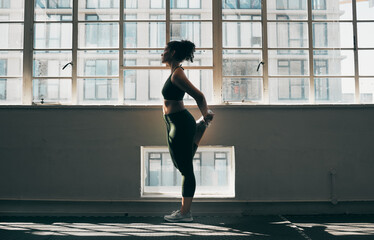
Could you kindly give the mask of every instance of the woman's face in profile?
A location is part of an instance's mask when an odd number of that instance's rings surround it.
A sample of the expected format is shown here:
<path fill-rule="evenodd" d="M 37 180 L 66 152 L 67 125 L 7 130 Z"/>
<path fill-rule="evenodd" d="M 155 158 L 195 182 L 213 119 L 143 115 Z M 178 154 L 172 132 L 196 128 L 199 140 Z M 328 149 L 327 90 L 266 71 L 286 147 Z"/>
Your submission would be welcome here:
<path fill-rule="evenodd" d="M 170 62 L 171 58 L 172 60 L 172 54 L 171 56 L 170 50 L 167 46 L 166 48 L 165 46 L 164 51 L 161 55 L 161 59 L 162 63 L 166 63 Z"/>

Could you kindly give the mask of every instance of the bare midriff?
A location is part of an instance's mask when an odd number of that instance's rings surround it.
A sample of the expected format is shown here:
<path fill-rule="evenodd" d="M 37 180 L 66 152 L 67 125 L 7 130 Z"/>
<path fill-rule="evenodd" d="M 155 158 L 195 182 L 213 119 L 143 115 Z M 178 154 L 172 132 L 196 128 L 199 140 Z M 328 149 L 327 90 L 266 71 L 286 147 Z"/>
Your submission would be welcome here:
<path fill-rule="evenodd" d="M 177 101 L 179 100 L 164 100 L 163 109 L 164 116 L 165 115 L 175 113 L 181 111 L 185 109 L 184 105 L 183 100 Z"/>

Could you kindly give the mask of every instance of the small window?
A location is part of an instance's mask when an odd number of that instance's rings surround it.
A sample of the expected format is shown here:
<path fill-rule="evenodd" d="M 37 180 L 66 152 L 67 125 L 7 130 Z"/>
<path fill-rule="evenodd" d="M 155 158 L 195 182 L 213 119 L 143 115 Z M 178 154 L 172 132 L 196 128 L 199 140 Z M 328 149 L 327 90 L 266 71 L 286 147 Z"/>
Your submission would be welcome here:
<path fill-rule="evenodd" d="M 235 197 L 235 175 L 234 152 L 234 147 L 208 146 L 210 147 L 199 147 L 194 157 L 193 162 L 194 170 L 196 181 L 196 188 L 195 197 L 230 197 Z M 181 174 L 174 166 L 167 147 L 164 147 L 141 147 L 141 154 L 142 158 L 141 179 L 142 186 L 141 191 L 141 197 L 181 197 Z"/>
<path fill-rule="evenodd" d="M 0 79 L 0 100 L 6 100 L 6 97 L 7 93 L 6 95 L 7 84 L 7 80 L 5 79 Z"/>

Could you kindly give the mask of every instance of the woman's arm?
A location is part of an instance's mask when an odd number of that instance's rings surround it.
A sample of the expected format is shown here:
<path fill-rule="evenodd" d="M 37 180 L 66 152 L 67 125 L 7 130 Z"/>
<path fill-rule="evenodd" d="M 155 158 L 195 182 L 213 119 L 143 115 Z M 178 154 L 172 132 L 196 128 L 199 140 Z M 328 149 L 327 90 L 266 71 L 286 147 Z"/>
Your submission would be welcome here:
<path fill-rule="evenodd" d="M 212 121 L 214 114 L 212 111 L 207 111 L 209 110 L 207 104 L 206 99 L 203 93 L 198 89 L 190 82 L 182 69 L 178 68 L 179 69 L 176 69 L 171 79 L 172 83 L 188 94 L 195 99 L 196 102 L 206 122 Z"/>

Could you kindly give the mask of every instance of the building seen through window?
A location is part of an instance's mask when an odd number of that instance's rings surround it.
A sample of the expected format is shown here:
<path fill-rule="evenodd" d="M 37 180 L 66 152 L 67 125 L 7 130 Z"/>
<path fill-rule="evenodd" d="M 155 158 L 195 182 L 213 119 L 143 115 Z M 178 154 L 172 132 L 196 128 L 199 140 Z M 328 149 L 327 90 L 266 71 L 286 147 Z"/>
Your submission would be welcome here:
<path fill-rule="evenodd" d="M 234 179 L 233 181 L 234 168 L 233 149 L 230 147 L 199 147 L 199 149 L 195 155 L 193 160 L 193 164 L 196 181 L 197 190 L 196 195 L 201 197 L 220 196 L 234 197 Z M 160 193 L 164 196 L 170 195 L 171 196 L 180 193 L 181 175 L 178 170 L 174 167 L 169 153 L 166 148 L 143 147 L 142 152 L 144 160 L 142 169 L 143 175 L 143 188 L 142 192 L 143 196 L 155 196 Z"/>
<path fill-rule="evenodd" d="M 160 61 L 160 56 L 167 41 L 186 39 L 193 41 L 197 48 L 194 63 L 184 63 L 186 73 L 211 103 L 232 102 L 247 102 L 277 104 L 322 103 L 372 103 L 374 71 L 368 63 L 374 54 L 373 31 L 374 9 L 372 0 L 356 1 L 354 7 L 352 1 L 336 0 L 312 0 L 310 7 L 307 0 L 266 0 L 266 7 L 260 0 L 222 0 L 220 19 L 222 32 L 214 35 L 213 27 L 219 19 L 212 19 L 216 1 L 188 0 L 107 0 L 78 0 L 77 21 L 73 20 L 73 0 L 33 0 L 34 10 L 32 22 L 24 20 L 25 0 L 0 0 L 0 31 L 4 34 L 0 40 L 0 104 L 22 104 L 24 94 L 32 92 L 32 103 L 86 104 L 162 104 L 161 86 L 170 73 Z M 23 57 L 25 51 L 32 51 L 32 72 L 23 72 L 24 61 L 31 62 Z M 25 23 L 33 28 L 33 41 L 24 43 Z M 32 84 L 23 84 L 23 79 L 31 79 Z M 186 95 L 186 104 L 193 103 L 192 99 Z M 353 9 L 357 9 L 357 20 L 353 18 Z M 220 78 L 212 78 L 219 68 Z M 220 53 L 214 45 L 218 43 L 222 46 Z M 262 14 L 266 14 L 266 22 L 262 21 Z M 223 59 L 219 64 L 214 59 Z M 311 17 L 307 11 L 311 6 Z M 213 91 L 220 96 L 213 97 Z M 218 80 L 221 84 L 212 84 Z M 27 86 L 33 89 L 23 89 Z"/>

